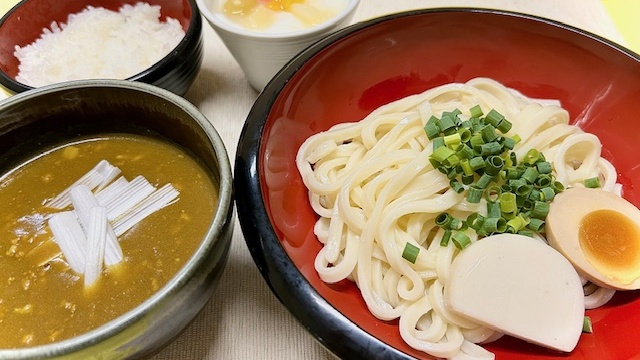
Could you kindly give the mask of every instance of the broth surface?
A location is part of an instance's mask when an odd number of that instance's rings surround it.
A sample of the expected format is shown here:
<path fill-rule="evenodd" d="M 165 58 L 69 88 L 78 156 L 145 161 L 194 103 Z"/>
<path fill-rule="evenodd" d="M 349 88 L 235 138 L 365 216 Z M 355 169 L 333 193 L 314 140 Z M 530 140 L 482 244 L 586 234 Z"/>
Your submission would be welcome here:
<path fill-rule="evenodd" d="M 217 187 L 210 177 L 194 159 L 177 146 L 156 139 L 128 134 L 112 134 L 67 144 L 22 164 L 0 178 L 0 290 L 0 348 L 10 348 L 32 346 L 58 341 L 75 336 L 97 327 L 134 308 L 168 282 L 194 253 L 211 224 L 217 202 Z M 122 174 L 128 181 L 141 174 L 157 188 L 169 182 L 181 192 L 176 202 L 150 215 L 118 238 L 124 254 L 124 262 L 106 268 L 92 287 L 84 289 L 83 279 L 69 268 L 55 243 L 46 222 L 48 216 L 61 210 L 45 208 L 42 204 L 70 185 L 101 161 L 105 159 L 122 170 Z"/>

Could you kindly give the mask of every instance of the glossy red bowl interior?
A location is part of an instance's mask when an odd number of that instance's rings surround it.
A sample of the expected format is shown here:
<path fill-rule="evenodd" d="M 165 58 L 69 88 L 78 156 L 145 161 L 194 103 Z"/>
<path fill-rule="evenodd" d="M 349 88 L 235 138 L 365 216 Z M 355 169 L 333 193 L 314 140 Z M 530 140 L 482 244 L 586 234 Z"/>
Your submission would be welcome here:
<path fill-rule="evenodd" d="M 640 206 L 640 133 L 637 126 L 640 95 L 640 56 L 596 36 L 555 22 L 520 14 L 472 9 L 434 9 L 394 15 L 355 25 L 324 40 L 301 54 L 279 73 L 261 95 L 249 116 L 239 145 L 236 172 L 239 215 L 247 243 L 258 266 L 276 295 L 323 344 L 337 355 L 350 358 L 374 358 L 388 354 L 382 350 L 387 344 L 394 356 L 430 358 L 408 347 L 400 337 L 396 322 L 379 321 L 370 314 L 355 285 L 347 281 L 332 286 L 322 282 L 312 266 L 321 245 L 314 236 L 312 227 L 317 218 L 308 203 L 307 194 L 295 164 L 295 156 L 299 146 L 306 138 L 337 123 L 358 121 L 377 107 L 394 100 L 451 82 L 463 82 L 476 77 L 490 77 L 531 97 L 558 99 L 585 131 L 598 135 L 604 147 L 603 155 L 616 166 L 627 199 Z M 587 312 L 594 324 L 595 334 L 583 334 L 575 351 L 566 356 L 507 337 L 486 346 L 501 359 L 538 359 L 555 358 L 613 360 L 640 357 L 640 292 L 619 292 L 607 306 Z M 322 321 L 322 316 L 343 318 L 357 325 L 351 327 L 338 320 L 340 330 L 327 330 L 313 323 Z M 351 349 L 341 342 L 357 342 Z"/>
<path fill-rule="evenodd" d="M 7 79 L 14 82 L 18 72 L 19 60 L 14 56 L 15 46 L 22 47 L 33 42 L 39 38 L 45 28 L 50 28 L 52 22 L 64 23 L 68 22 L 68 15 L 80 12 L 88 6 L 103 7 L 110 10 L 117 11 L 123 4 L 136 4 L 139 0 L 23 0 L 5 15 L 0 23 L 0 70 Z M 167 17 L 172 17 L 180 22 L 186 33 L 189 29 L 193 18 L 193 12 L 198 15 L 198 23 L 200 23 L 199 13 L 193 0 L 144 0 L 144 2 L 154 5 L 161 5 L 161 22 Z"/>

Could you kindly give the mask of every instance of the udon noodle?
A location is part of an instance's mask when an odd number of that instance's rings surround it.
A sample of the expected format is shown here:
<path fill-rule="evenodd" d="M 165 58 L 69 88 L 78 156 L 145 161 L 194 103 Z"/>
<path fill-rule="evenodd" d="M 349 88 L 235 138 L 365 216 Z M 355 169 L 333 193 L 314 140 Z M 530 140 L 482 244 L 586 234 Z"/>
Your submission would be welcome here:
<path fill-rule="evenodd" d="M 297 153 L 297 166 L 308 189 L 311 205 L 319 217 L 314 230 L 319 241 L 324 245 L 315 258 L 315 267 L 322 281 L 332 284 L 348 278 L 356 283 L 371 313 L 381 320 L 399 319 L 400 335 L 408 345 L 433 356 L 454 359 L 493 358 L 493 354 L 477 345 L 495 340 L 503 335 L 474 323 L 448 310 L 443 297 L 450 266 L 459 251 L 450 241 L 446 247 L 439 244 L 444 232 L 435 225 L 435 217 L 444 210 L 461 219 L 473 212 L 486 213 L 485 199 L 476 204 L 467 202 L 464 196 L 451 189 L 447 177 L 434 168 L 427 159 L 433 150 L 423 128 L 429 118 L 456 109 L 462 111 L 461 117 L 469 117 L 469 108 L 479 104 L 484 112 L 494 109 L 514 123 L 507 136 L 517 134 L 522 139 L 513 150 L 520 158 L 531 148 L 539 150 L 552 165 L 555 178 L 568 187 L 581 187 L 585 178 L 600 177 L 602 190 L 620 193 L 621 187 L 616 182 L 616 171 L 610 163 L 601 157 L 601 145 L 597 137 L 569 124 L 569 114 L 555 101 L 540 101 L 527 98 L 491 79 L 477 78 L 467 82 L 444 85 L 382 106 L 357 123 L 339 124 L 306 140 Z M 599 307 L 611 298 L 615 291 L 597 287 L 584 281 L 587 308 Z M 400 256 L 407 241 L 420 247 L 420 254 L 414 264 Z M 478 240 L 478 235 L 468 230 L 472 242 Z M 541 241 L 545 241 L 543 234 L 534 234 Z"/>

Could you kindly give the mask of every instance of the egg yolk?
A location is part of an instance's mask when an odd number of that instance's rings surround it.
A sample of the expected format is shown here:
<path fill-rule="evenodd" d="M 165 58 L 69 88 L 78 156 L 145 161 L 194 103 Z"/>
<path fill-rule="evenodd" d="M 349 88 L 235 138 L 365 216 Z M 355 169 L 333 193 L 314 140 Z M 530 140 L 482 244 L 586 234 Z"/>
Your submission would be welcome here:
<path fill-rule="evenodd" d="M 591 212 L 582 219 L 579 228 L 579 239 L 581 248 L 589 262 L 599 271 L 621 282 L 630 282 L 636 279 L 640 261 L 640 229 L 637 224 L 623 214 L 612 210 L 604 209 Z"/>
<path fill-rule="evenodd" d="M 272 10 L 277 11 L 291 11 L 292 5 L 296 3 L 303 3 L 305 0 L 229 0 L 224 3 L 223 11 L 228 14 L 239 15 L 246 15 L 252 12 L 260 3 Z"/>
<path fill-rule="evenodd" d="M 296 3 L 301 3 L 305 1 L 303 0 L 270 0 L 262 2 L 269 8 L 276 11 L 290 11 L 292 7 L 292 5 Z"/>
<path fill-rule="evenodd" d="M 242 16 L 250 13 L 258 4 L 258 0 L 229 0 L 224 3 L 223 10 L 226 14 L 238 15 Z"/>

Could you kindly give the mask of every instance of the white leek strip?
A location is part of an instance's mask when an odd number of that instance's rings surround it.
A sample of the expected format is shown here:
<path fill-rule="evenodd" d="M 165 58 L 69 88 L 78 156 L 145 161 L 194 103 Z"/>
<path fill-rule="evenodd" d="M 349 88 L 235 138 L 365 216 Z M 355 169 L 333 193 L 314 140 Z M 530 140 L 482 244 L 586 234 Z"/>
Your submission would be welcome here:
<path fill-rule="evenodd" d="M 48 223 L 56 242 L 60 248 L 67 262 L 73 271 L 80 273 L 84 272 L 85 264 L 86 242 L 86 236 L 73 211 L 67 211 L 53 214 Z"/>
<path fill-rule="evenodd" d="M 120 236 L 136 224 L 154 212 L 172 203 L 179 195 L 179 191 L 176 189 L 169 183 L 157 190 L 125 214 L 113 222 L 113 228 L 117 236 Z"/>
<path fill-rule="evenodd" d="M 95 206 L 90 209 L 89 224 L 87 231 L 87 249 L 84 273 L 84 283 L 85 287 L 91 286 L 100 275 L 102 271 L 107 239 L 107 228 L 108 224 L 106 208 L 99 206 Z"/>
<path fill-rule="evenodd" d="M 107 208 L 107 215 L 109 220 L 112 221 L 128 211 L 155 191 L 157 189 L 142 176 L 138 176 L 132 180 L 115 196 L 104 203 L 99 203 Z"/>
<path fill-rule="evenodd" d="M 71 204 L 69 193 L 74 186 L 81 185 L 85 185 L 92 190 L 104 183 L 106 178 L 109 176 L 113 177 L 114 169 L 115 167 L 105 160 L 101 160 L 95 167 L 90 170 L 70 186 L 61 192 L 54 198 L 44 203 L 44 206 L 57 209 L 63 209 L 67 207 Z"/>
<path fill-rule="evenodd" d="M 98 201 L 90 189 L 84 185 L 79 185 L 73 188 L 72 188 L 69 194 L 76 214 L 86 232 L 88 233 L 90 225 L 90 218 L 91 209 L 100 205 Z M 107 224 L 107 231 L 106 248 L 104 257 L 105 264 L 110 266 L 118 263 L 123 260 L 123 253 L 111 224 Z"/>
<path fill-rule="evenodd" d="M 99 203 L 103 204 L 108 202 L 120 193 L 124 187 L 129 183 L 122 175 L 110 184 L 102 189 L 96 192 L 95 195 Z"/>
<path fill-rule="evenodd" d="M 103 189 L 108 185 L 121 174 L 121 170 L 117 167 L 113 166 L 110 166 L 112 167 L 106 170 L 102 173 L 103 177 L 103 179 L 101 183 L 95 188 L 95 191 L 99 191 Z"/>

